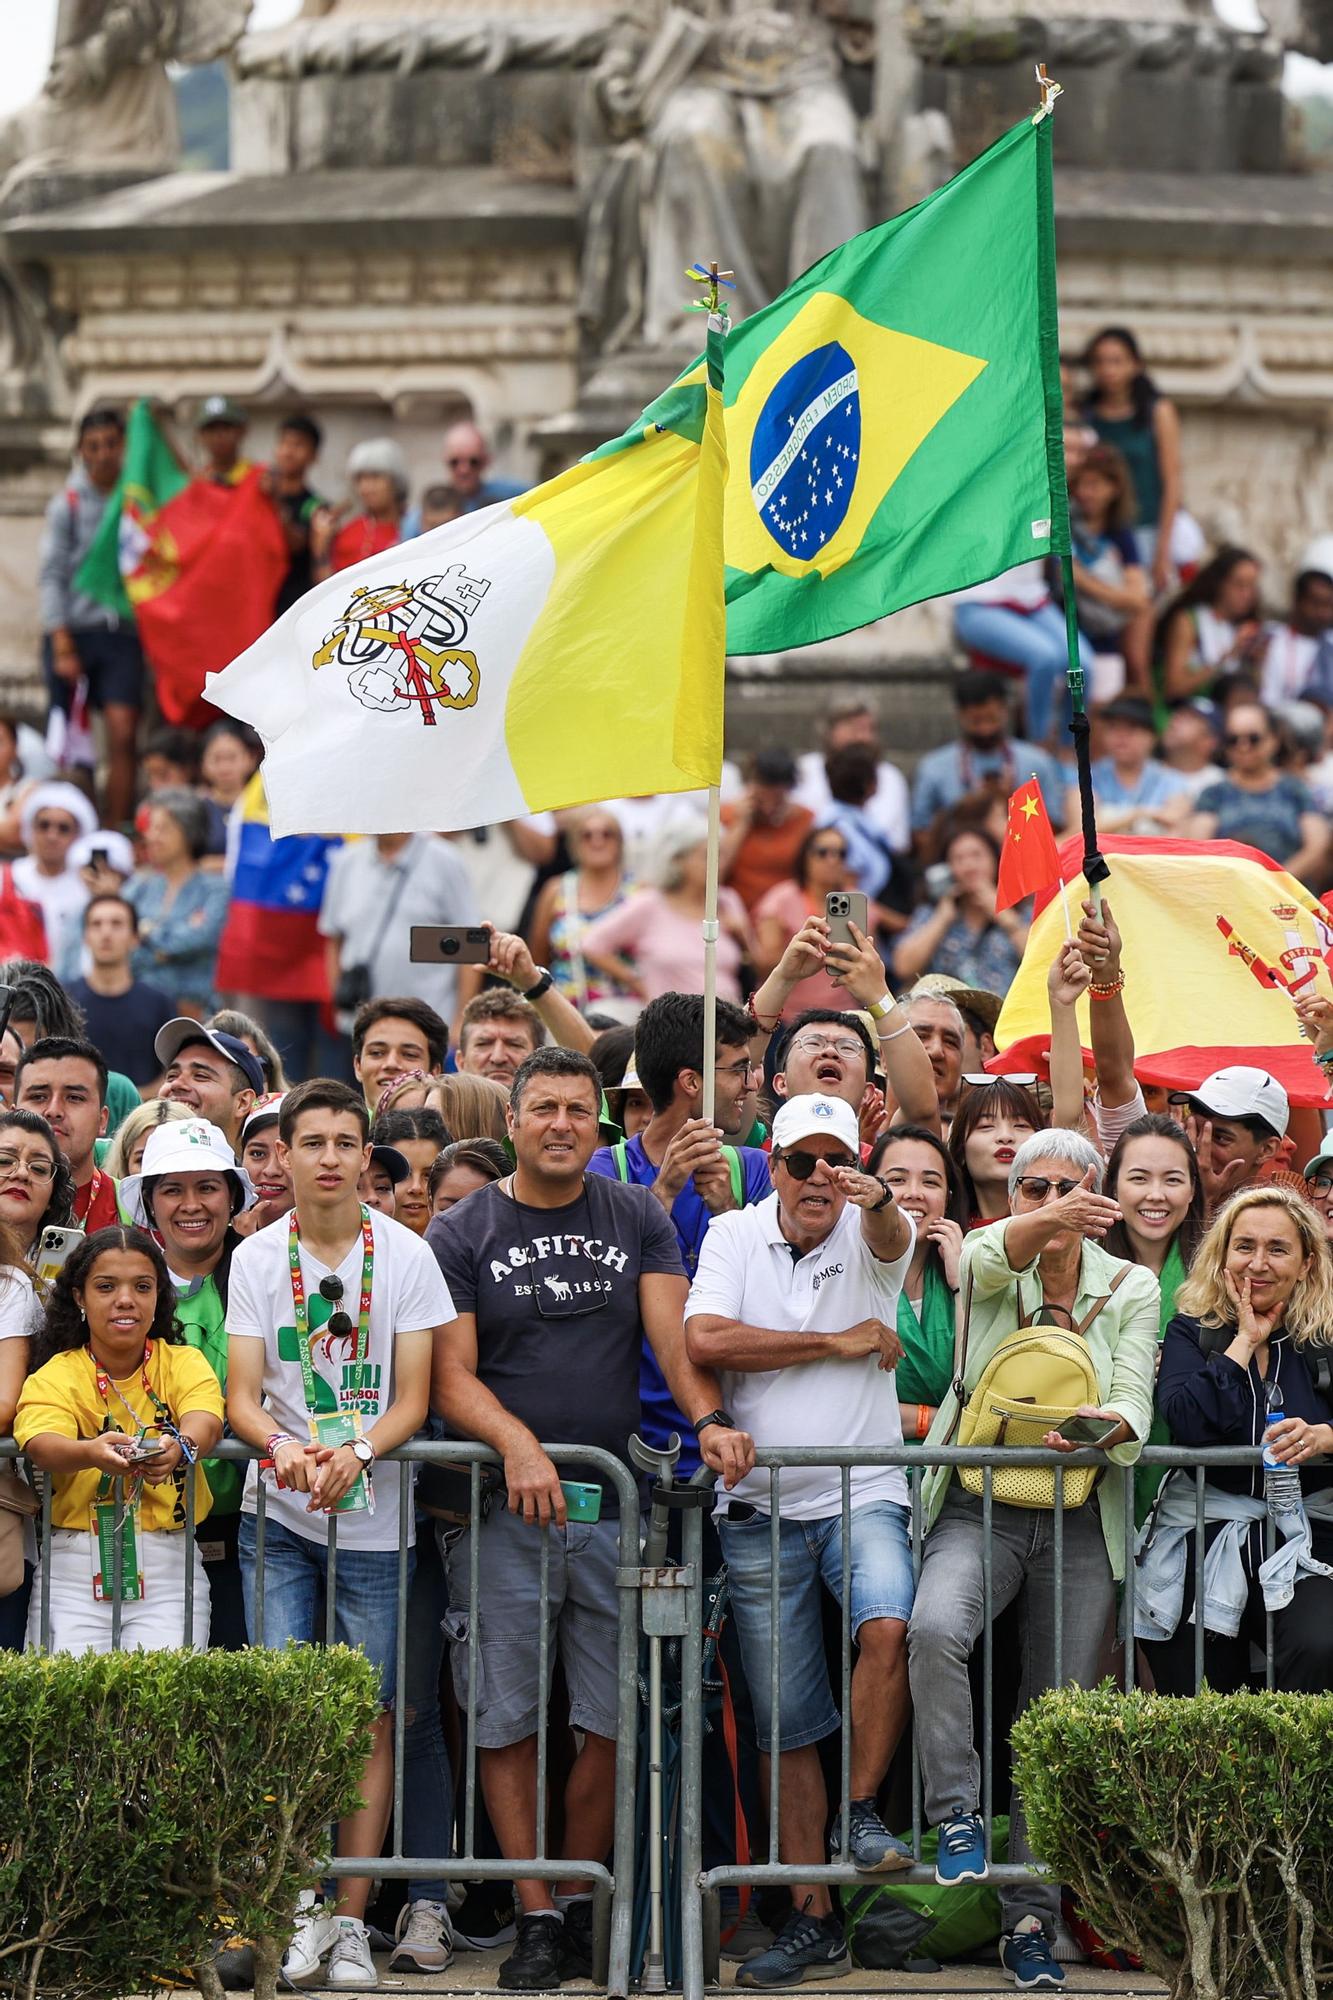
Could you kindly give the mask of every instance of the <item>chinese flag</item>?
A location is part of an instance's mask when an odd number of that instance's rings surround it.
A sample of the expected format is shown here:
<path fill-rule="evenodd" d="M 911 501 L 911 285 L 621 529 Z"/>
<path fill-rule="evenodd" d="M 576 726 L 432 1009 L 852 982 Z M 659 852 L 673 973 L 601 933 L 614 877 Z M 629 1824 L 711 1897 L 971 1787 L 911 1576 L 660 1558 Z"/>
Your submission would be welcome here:
<path fill-rule="evenodd" d="M 1045 890 L 1060 878 L 1060 865 L 1054 835 L 1038 782 L 1035 776 L 1009 798 L 1007 825 L 998 874 L 996 907 L 1000 911 Z"/>

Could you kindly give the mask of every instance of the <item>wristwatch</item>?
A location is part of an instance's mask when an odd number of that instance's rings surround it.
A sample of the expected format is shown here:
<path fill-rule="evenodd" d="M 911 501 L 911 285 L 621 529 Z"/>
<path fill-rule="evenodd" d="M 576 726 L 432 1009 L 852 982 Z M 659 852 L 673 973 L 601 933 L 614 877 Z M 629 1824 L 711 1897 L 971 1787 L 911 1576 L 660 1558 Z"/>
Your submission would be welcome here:
<path fill-rule="evenodd" d="M 876 1179 L 883 1191 L 881 1199 L 870 1207 L 866 1212 L 871 1213 L 879 1213 L 894 1200 L 894 1190 L 884 1177 L 880 1175 L 871 1176 Z"/>
<path fill-rule="evenodd" d="M 711 1425 L 715 1425 L 732 1430 L 735 1426 L 733 1418 L 724 1409 L 714 1409 L 695 1421 L 693 1427 L 697 1436 L 702 1433 L 703 1429 Z"/>
<path fill-rule="evenodd" d="M 368 1437 L 359 1437 L 350 1441 L 351 1448 L 363 1467 L 368 1470 L 375 1462 L 376 1454 L 373 1444 Z"/>
<path fill-rule="evenodd" d="M 543 997 L 553 984 L 553 975 L 547 967 L 535 967 L 539 977 L 534 985 L 520 994 L 524 1001 L 532 1003 Z"/>

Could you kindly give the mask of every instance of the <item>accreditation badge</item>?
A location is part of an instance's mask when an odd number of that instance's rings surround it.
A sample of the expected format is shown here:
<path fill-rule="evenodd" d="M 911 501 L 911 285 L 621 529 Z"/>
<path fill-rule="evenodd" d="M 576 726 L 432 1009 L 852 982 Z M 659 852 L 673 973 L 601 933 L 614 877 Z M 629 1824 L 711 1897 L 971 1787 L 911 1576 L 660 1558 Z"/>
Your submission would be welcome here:
<path fill-rule="evenodd" d="M 310 1416 L 311 1441 L 320 1446 L 336 1447 L 349 1443 L 363 1434 L 362 1416 L 358 1410 Z M 374 1512 L 373 1486 L 362 1468 L 352 1487 L 333 1507 L 323 1511 L 330 1513 Z"/>
<path fill-rule="evenodd" d="M 118 1595 L 121 1601 L 141 1601 L 145 1594 L 144 1580 L 138 1564 L 135 1511 L 116 1499 L 107 1499 L 93 1503 L 91 1510 L 93 1593 L 96 1602 L 112 1601 Z M 120 1589 L 116 1591 L 116 1547 L 118 1514 L 120 1550 Z"/>

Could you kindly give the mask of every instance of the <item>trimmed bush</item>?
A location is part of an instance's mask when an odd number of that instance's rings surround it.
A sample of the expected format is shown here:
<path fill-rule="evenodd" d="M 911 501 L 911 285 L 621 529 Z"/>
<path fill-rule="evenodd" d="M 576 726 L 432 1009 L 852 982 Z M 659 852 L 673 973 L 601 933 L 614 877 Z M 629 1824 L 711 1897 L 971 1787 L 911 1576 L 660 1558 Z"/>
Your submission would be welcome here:
<path fill-rule="evenodd" d="M 195 1977 L 207 1995 L 222 1993 L 210 1963 L 222 1927 L 230 1920 L 256 1947 L 256 1996 L 273 1995 L 299 1891 L 317 1882 L 328 1853 L 330 1824 L 355 1808 L 378 1705 L 375 1672 L 363 1655 L 345 1648 L 291 1648 L 284 1652 L 141 1653 L 52 1657 L 0 1655 L 0 1992 L 9 2000 L 144 1993 L 166 1978 Z"/>
<path fill-rule="evenodd" d="M 1107 1942 L 1128 1948 L 1169 1985 L 1174 2000 L 1245 2000 L 1257 1993 L 1306 2000 L 1333 1989 L 1333 1695 L 1209 1694 L 1177 1699 L 1139 1693 L 1126 1696 L 1108 1687 L 1050 1692 L 1032 1704 L 1014 1727 L 1015 1776 L 1023 1791 L 1032 1845 L 1056 1877 L 1074 1889 L 1089 1920 Z"/>

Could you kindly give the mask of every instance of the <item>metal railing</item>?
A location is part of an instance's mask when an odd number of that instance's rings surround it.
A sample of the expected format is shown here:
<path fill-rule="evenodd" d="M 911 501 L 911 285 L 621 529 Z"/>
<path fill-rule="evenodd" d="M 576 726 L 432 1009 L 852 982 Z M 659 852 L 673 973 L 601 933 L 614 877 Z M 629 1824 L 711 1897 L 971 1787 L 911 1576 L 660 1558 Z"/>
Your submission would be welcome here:
<path fill-rule="evenodd" d="M 395 1878 L 589 1880 L 594 1884 L 594 1963 L 612 1995 L 629 1992 L 634 1878 L 640 1558 L 639 1489 L 631 1470 L 608 1453 L 591 1447 L 550 1445 L 545 1448 L 557 1467 L 577 1467 L 613 1487 L 619 1500 L 615 1813 L 611 1866 L 604 1857 L 557 1857 L 547 1851 L 550 1666 L 550 1533 L 532 1527 L 541 1537 L 538 1625 L 536 1852 L 530 1857 L 492 1857 L 476 1855 L 478 1616 L 483 1467 L 501 1462 L 484 1446 L 417 1439 L 377 1461 L 381 1483 L 394 1465 L 399 1483 L 399 1519 L 393 1798 L 389 1852 L 383 1855 L 335 1858 L 326 1871 L 329 1875 Z M 461 1851 L 436 1857 L 403 1854 L 405 1686 L 412 1478 L 413 1464 L 471 1467 L 469 1523 L 458 1532 L 470 1533 L 468 1599 L 468 1685 Z M 51 1477 L 38 1475 L 43 1491 L 37 1578 L 40 1648 L 46 1651 L 50 1632 Z M 263 1645 L 265 1534 L 269 1511 L 267 1482 L 259 1479 L 255 1517 L 256 1617 L 250 1643 Z M 335 1642 L 338 1515 L 328 1515 L 325 1642 Z M 110 1646 L 117 1651 L 121 1641 L 122 1542 L 114 1535 Z M 194 1564 L 187 1559 L 184 1574 L 184 1645 L 191 1646 L 196 1635 Z M 208 1456 L 243 1462 L 261 1457 L 257 1450 L 228 1438 Z M 186 1517 L 182 1533 L 194 1543 L 194 1481 L 184 1481 Z M 0 1462 L 18 1455 L 13 1439 L 0 1440 Z M 434 1533 L 436 1520 L 426 1515 L 419 1533 Z"/>
<path fill-rule="evenodd" d="M 994 1617 L 992 1563 L 994 1508 L 993 1473 L 999 1467 L 1035 1466 L 1053 1469 L 1056 1504 L 1052 1514 L 1054 1686 L 1063 1680 L 1065 1475 L 1067 1468 L 1102 1466 L 1105 1479 L 1124 1482 L 1125 1574 L 1120 1615 L 1120 1634 L 1132 1635 L 1135 1621 L 1135 1466 L 1109 1467 L 1099 1451 L 1058 1454 L 1044 1449 L 900 1446 L 876 1450 L 811 1447 L 760 1449 L 756 1462 L 771 1471 L 771 1697 L 773 1741 L 779 1736 L 782 1630 L 779 1560 L 782 1470 L 794 1467 L 829 1467 L 839 1471 L 843 1530 L 840 1623 L 840 1855 L 823 1865 L 772 1860 L 704 1867 L 702 1849 L 702 1593 L 688 1592 L 683 1662 L 681 1841 L 682 2000 L 703 2000 L 705 1985 L 719 1980 L 722 1890 L 747 1885 L 906 1883 L 933 1883 L 934 1869 L 922 1862 L 922 1774 L 915 1740 L 912 1744 L 912 1868 L 887 1877 L 868 1877 L 854 1869 L 848 1854 L 851 1742 L 851 1474 L 856 1468 L 900 1468 L 909 1478 L 914 1582 L 920 1577 L 924 1537 L 921 1479 L 934 1466 L 982 1468 L 983 1623 L 979 1641 L 982 1651 L 981 1805 L 988 1862 L 993 1850 Z M 1197 1450 L 1163 1446 L 1146 1448 L 1136 1463 L 1195 1473 L 1195 1532 L 1202 1547 L 1205 1485 L 1210 1467 L 1256 1465 L 1262 1456 L 1257 1446 Z M 770 1758 L 768 1852 L 780 1855 L 781 1755 Z M 703 1557 L 703 1522 L 696 1511 L 685 1515 L 683 1561 L 699 1576 Z M 1195 1688 L 1202 1684 L 1204 1664 L 1203 1564 L 1195 1570 Z M 1043 1879 L 1043 1871 L 1008 1862 L 990 1864 L 990 1880 L 999 1886 Z M 1124 1642 L 1123 1676 L 1126 1692 L 1136 1686 L 1136 1647 L 1131 1635 Z M 1274 1685 L 1273 1617 L 1266 1616 L 1266 1681 Z M 1264 1524 L 1270 1554 L 1274 1541 L 1271 1521 Z"/>

